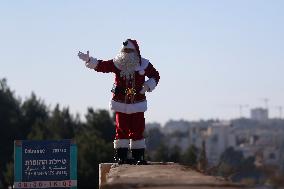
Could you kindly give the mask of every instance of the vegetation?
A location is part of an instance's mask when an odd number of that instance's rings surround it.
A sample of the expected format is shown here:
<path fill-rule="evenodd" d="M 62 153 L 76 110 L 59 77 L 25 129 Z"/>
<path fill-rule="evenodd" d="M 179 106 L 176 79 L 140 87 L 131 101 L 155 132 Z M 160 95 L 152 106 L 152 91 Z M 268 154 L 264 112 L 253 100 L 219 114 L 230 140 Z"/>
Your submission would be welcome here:
<path fill-rule="evenodd" d="M 5 188 L 13 183 L 13 144 L 14 140 L 23 140 L 27 139 L 32 140 L 59 139 L 74 139 L 78 146 L 78 183 L 80 188 L 90 187 L 95 188 L 98 184 L 98 164 L 102 162 L 108 162 L 112 161 L 113 151 L 112 143 L 114 135 L 114 125 L 112 116 L 105 110 L 97 110 L 95 111 L 91 108 L 88 109 L 85 123 L 80 120 L 78 115 L 75 116 L 71 115 L 68 107 L 61 108 L 58 104 L 52 109 L 46 106 L 44 102 L 33 93 L 30 97 L 23 101 L 15 96 L 14 92 L 9 88 L 5 79 L 0 79 L 0 131 L 0 188 Z"/>

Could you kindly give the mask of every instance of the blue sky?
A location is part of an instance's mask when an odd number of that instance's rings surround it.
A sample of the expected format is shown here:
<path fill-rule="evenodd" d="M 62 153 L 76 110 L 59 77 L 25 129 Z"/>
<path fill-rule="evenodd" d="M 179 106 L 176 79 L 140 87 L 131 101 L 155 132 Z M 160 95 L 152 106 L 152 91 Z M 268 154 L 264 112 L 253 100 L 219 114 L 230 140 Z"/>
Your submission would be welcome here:
<path fill-rule="evenodd" d="M 140 45 L 142 56 L 150 60 L 159 71 L 161 76 L 160 83 L 154 92 L 148 94 L 148 110 L 145 115 L 148 122 L 156 121 L 163 123 L 170 119 L 180 119 L 193 120 L 214 118 L 227 119 L 239 117 L 239 105 L 248 104 L 250 108 L 264 106 L 263 98 L 269 98 L 270 113 L 271 117 L 279 116 L 276 106 L 284 106 L 284 73 L 284 23 L 284 1 L 250 0 L 225 0 L 143 1 L 95 1 L 56 0 L 40 1 L 34 0 L 0 2 L 0 78 L 7 77 L 9 86 L 15 91 L 17 96 L 24 98 L 28 97 L 33 91 L 48 104 L 52 106 L 59 102 L 62 106 L 69 106 L 72 111 L 84 115 L 87 107 L 107 109 L 113 80 L 113 74 L 103 74 L 87 69 L 77 56 L 77 52 L 89 50 L 91 55 L 100 59 L 109 59 L 114 57 L 118 52 L 123 41 L 128 37 L 137 39 Z M 249 107 L 243 110 L 244 116 L 249 116 Z"/>

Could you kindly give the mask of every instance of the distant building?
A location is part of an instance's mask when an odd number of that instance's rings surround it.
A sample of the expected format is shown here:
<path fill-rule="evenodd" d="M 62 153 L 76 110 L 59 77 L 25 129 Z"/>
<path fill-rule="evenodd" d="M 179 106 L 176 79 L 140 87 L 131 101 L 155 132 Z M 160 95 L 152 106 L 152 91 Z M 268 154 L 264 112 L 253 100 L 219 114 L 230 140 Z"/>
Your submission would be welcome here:
<path fill-rule="evenodd" d="M 231 122 L 220 122 L 218 123 L 213 124 L 207 129 L 206 146 L 206 151 L 208 159 L 208 163 L 212 165 L 216 165 L 218 162 L 221 155 L 227 148 L 236 146 L 235 140 L 235 136 L 232 132 Z"/>
<path fill-rule="evenodd" d="M 260 108 L 253 108 L 255 109 L 251 109 L 251 119 L 259 121 L 264 121 L 268 120 L 268 109 Z"/>
<path fill-rule="evenodd" d="M 190 127 L 190 125 L 188 121 L 180 120 L 179 121 L 169 120 L 170 121 L 166 122 L 165 127 L 164 125 L 163 130 L 164 134 L 171 134 L 179 132 L 180 133 L 187 133 Z"/>
<path fill-rule="evenodd" d="M 202 142 L 204 141 L 206 145 L 206 154 L 208 161 L 209 165 L 215 165 L 217 164 L 222 153 L 229 147 L 235 147 L 236 145 L 236 141 L 234 133 L 233 134 L 231 124 L 232 123 L 223 121 L 221 122 L 217 122 L 212 124 L 208 127 L 207 128 L 195 127 L 191 127 L 190 131 L 189 132 L 189 139 L 190 137 L 189 144 L 194 145 L 201 150 L 202 146 Z"/>
<path fill-rule="evenodd" d="M 284 138 L 283 140 L 284 133 L 283 129 L 271 129 L 272 125 L 271 126 L 263 127 L 261 128 L 257 127 L 238 130 L 235 130 L 235 134 L 238 139 L 243 142 L 239 143 L 239 141 L 235 149 L 243 152 L 244 157 L 247 158 L 251 156 L 255 158 L 255 164 L 258 166 L 267 165 L 280 166 L 284 156 L 282 155 L 284 154 L 281 150 L 284 145 Z"/>
<path fill-rule="evenodd" d="M 197 127 L 193 126 L 195 127 L 191 127 L 188 133 L 189 141 L 189 145 L 193 145 L 199 148 L 203 147 L 202 146 L 202 141 L 204 141 L 207 135 L 207 129 L 209 128 L 205 127 Z"/>
<path fill-rule="evenodd" d="M 153 122 L 155 123 L 147 123 L 145 129 L 147 131 L 151 130 L 152 129 L 156 129 L 161 130 L 161 128 L 162 128 L 160 123 L 159 123 Z"/>
<path fill-rule="evenodd" d="M 166 141 L 170 144 L 168 144 L 170 148 L 172 148 L 176 146 L 178 146 L 183 154 L 189 147 L 189 138 L 188 136 L 182 137 L 175 136 L 170 138 Z"/>

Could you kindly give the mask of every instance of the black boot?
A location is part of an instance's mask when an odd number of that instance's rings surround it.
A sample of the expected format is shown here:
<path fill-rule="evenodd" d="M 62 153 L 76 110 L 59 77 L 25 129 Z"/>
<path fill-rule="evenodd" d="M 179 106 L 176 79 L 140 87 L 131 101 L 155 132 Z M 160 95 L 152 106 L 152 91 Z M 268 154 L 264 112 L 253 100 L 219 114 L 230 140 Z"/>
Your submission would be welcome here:
<path fill-rule="evenodd" d="M 119 148 L 115 149 L 115 156 L 114 158 L 115 162 L 119 164 L 119 165 L 123 164 L 127 164 L 127 158 L 128 152 L 128 148 Z"/>
<path fill-rule="evenodd" d="M 139 149 L 134 149 L 130 150 L 132 151 L 132 157 L 134 158 L 136 166 L 137 165 L 147 165 L 147 161 L 146 161 L 144 156 L 145 150 L 146 149 L 143 148 Z"/>

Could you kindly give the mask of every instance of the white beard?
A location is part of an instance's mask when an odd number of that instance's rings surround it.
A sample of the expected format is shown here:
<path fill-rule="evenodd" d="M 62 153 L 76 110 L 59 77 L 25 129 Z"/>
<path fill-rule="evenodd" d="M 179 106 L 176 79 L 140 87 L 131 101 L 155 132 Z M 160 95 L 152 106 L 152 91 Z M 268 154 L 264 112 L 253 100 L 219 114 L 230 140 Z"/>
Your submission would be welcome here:
<path fill-rule="evenodd" d="M 122 77 L 126 77 L 126 79 L 129 79 L 133 77 L 135 72 L 135 69 L 138 65 L 139 67 L 139 57 L 136 52 L 129 53 L 121 52 L 113 59 L 114 64 L 121 70 L 120 75 Z"/>

